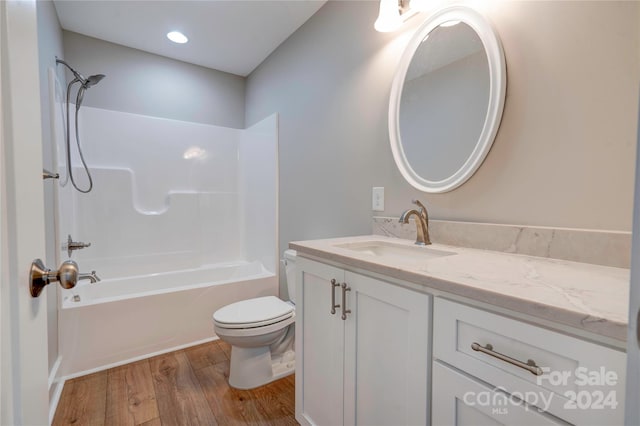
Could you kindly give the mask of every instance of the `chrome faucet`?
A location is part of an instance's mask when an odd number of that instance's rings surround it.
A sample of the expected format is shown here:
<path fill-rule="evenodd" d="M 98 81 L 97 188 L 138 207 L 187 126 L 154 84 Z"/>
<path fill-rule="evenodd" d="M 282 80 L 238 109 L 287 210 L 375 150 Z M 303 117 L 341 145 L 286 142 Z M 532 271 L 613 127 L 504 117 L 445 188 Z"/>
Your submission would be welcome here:
<path fill-rule="evenodd" d="M 89 273 L 78 273 L 78 277 L 77 279 L 78 281 L 83 280 L 89 280 L 91 284 L 92 283 L 96 283 L 101 281 L 101 279 L 97 276 L 96 271 L 92 271 Z"/>
<path fill-rule="evenodd" d="M 429 221 L 427 209 L 419 200 L 413 200 L 412 202 L 419 207 L 419 210 L 413 209 L 409 209 L 402 213 L 399 219 L 399 223 L 409 223 L 409 219 L 412 215 L 416 216 L 415 220 L 417 232 L 417 235 L 415 244 L 420 245 L 430 245 L 431 243 L 429 235 Z"/>

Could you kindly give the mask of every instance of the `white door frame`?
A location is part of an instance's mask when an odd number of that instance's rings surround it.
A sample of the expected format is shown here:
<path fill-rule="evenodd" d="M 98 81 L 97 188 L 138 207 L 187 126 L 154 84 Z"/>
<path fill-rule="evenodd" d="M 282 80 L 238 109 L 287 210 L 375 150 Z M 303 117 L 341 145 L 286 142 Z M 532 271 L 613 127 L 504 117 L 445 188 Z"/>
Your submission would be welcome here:
<path fill-rule="evenodd" d="M 29 292 L 29 268 L 34 257 L 44 258 L 44 210 L 42 172 L 42 146 L 36 4 L 35 0 L 6 0 L 0 2 L 0 125 L 2 131 L 0 155 L 0 291 L 0 345 L 0 424 L 23 425 L 48 425 L 48 381 L 46 297 L 32 298 Z"/>
<path fill-rule="evenodd" d="M 640 425 L 640 406 L 636 403 L 640 392 L 640 330 L 638 330 L 640 319 L 640 107 L 639 112 L 637 135 L 638 142 L 636 148 L 635 192 L 633 222 L 630 290 L 629 323 L 627 342 L 627 373 L 626 390 L 627 402 L 625 406 L 625 425 Z"/>

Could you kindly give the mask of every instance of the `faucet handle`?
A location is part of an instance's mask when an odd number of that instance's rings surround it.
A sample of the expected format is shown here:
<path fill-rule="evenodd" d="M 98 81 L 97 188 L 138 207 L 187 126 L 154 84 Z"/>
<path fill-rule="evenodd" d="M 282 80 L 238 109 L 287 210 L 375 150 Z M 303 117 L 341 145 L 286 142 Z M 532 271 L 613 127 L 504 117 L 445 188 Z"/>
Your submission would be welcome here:
<path fill-rule="evenodd" d="M 423 216 L 426 215 L 427 210 L 424 204 L 417 199 L 413 199 L 412 202 L 414 204 L 421 208 L 421 212 L 420 212 Z"/>
<path fill-rule="evenodd" d="M 62 246 L 64 250 L 66 248 L 68 256 L 71 257 L 74 250 L 77 250 L 87 248 L 91 246 L 91 243 L 78 242 L 74 241 L 71 235 L 68 235 L 67 244 Z"/>

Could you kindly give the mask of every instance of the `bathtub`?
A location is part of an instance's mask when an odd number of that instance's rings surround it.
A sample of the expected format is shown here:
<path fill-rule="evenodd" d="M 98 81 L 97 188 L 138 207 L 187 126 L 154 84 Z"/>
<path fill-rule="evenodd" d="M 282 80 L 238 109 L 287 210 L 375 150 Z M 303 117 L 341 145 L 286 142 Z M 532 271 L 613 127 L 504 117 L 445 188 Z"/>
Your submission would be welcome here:
<path fill-rule="evenodd" d="M 74 289 L 62 291 L 59 315 L 59 339 L 62 356 L 58 377 L 67 378 L 75 377 L 151 356 L 215 339 L 212 322 L 212 315 L 214 311 L 227 304 L 247 298 L 278 294 L 278 280 L 276 274 L 269 271 L 259 262 L 238 261 L 197 268 L 112 279 L 106 279 L 94 284 L 82 280 Z"/>

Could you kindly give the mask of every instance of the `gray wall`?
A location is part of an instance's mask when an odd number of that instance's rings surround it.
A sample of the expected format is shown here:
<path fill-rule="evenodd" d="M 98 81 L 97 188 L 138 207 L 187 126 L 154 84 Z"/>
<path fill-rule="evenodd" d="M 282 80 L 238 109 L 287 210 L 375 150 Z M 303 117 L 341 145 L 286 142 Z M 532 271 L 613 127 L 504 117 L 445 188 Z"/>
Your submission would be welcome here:
<path fill-rule="evenodd" d="M 387 63 L 383 47 L 392 38 L 372 31 L 379 2 L 329 2 L 268 57 L 248 78 L 246 100 L 246 125 L 250 125 L 274 112 L 279 113 L 279 237 L 280 251 L 286 250 L 288 241 L 371 233 L 371 188 L 375 176 L 376 152 L 387 138 L 386 109 L 392 66 Z"/>
<path fill-rule="evenodd" d="M 106 74 L 106 78 L 87 92 L 83 104 L 89 106 L 112 110 L 236 128 L 244 128 L 244 114 L 245 78 L 235 75 L 191 64 L 111 43 L 64 30 L 64 58 L 73 67 L 85 76 L 93 74 Z"/>
<path fill-rule="evenodd" d="M 280 248 L 292 240 L 370 233 L 371 186 L 385 186 L 386 215 L 397 217 L 415 196 L 426 202 L 432 218 L 439 219 L 630 231 L 631 224 L 640 45 L 638 2 L 482 2 L 503 43 L 508 67 L 508 89 L 503 121 L 494 146 L 479 171 L 464 185 L 446 194 L 425 194 L 413 189 L 402 179 L 393 161 L 388 139 L 387 112 L 391 82 L 403 48 L 425 15 L 412 18 L 401 33 L 381 34 L 372 29 L 380 3 L 365 1 L 327 3 L 248 77 L 246 99 L 246 125 L 252 124 L 275 111 L 279 112 L 280 186 Z"/>
<path fill-rule="evenodd" d="M 37 8 L 40 78 L 41 116 L 42 114 L 43 167 L 49 170 L 53 170 L 53 160 L 50 101 L 49 96 L 49 84 L 48 69 L 55 66 L 55 56 L 62 57 L 63 53 L 62 31 L 52 1 L 38 1 Z M 54 193 L 53 189 L 56 181 L 48 180 L 43 182 L 45 199 L 44 204 L 47 209 L 45 219 L 46 265 L 50 268 L 57 268 L 56 262 L 55 223 L 54 212 L 56 208 L 54 201 Z M 48 353 L 50 373 L 58 356 L 58 332 L 57 301 L 58 285 L 50 285 L 45 291 L 47 299 Z M 58 69 L 60 77 L 64 77 L 60 69 Z"/>

